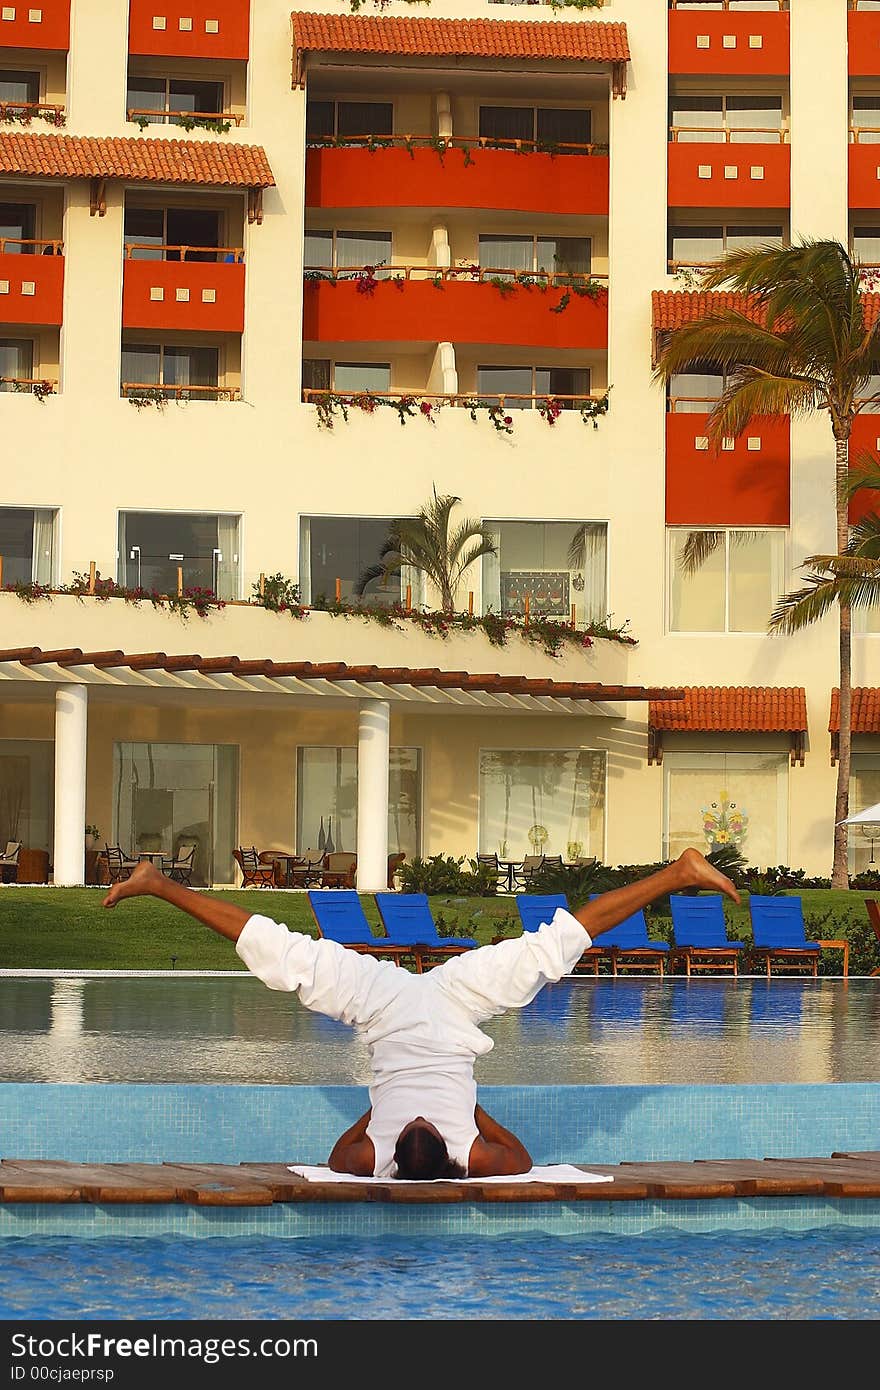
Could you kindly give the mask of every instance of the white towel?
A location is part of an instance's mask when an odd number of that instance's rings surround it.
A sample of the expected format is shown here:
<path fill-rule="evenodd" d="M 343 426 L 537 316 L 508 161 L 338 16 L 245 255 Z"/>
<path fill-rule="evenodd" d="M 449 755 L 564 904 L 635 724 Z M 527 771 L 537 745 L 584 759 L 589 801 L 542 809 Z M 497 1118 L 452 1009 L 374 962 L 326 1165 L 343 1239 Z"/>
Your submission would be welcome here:
<path fill-rule="evenodd" d="M 604 1183 L 613 1181 L 612 1175 L 591 1173 L 568 1164 L 533 1166 L 528 1172 L 514 1175 L 498 1175 L 484 1178 L 474 1177 L 455 1179 L 436 1179 L 431 1181 L 452 1181 L 464 1184 L 507 1183 L 532 1183 L 537 1182 L 560 1183 Z M 330 1183 L 336 1182 L 369 1184 L 376 1183 L 415 1181 L 411 1180 L 380 1178 L 372 1176 L 357 1176 L 334 1171 L 325 1166 L 288 1165 L 288 1170 L 311 1182 Z"/>

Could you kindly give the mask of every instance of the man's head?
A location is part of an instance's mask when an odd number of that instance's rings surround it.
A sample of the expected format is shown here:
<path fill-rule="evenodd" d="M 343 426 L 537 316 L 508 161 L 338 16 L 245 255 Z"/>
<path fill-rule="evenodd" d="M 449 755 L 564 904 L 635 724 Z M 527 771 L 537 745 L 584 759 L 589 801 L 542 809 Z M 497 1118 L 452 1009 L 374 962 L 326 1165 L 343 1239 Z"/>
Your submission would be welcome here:
<path fill-rule="evenodd" d="M 436 1127 L 420 1115 L 405 1126 L 399 1134 L 394 1153 L 397 1178 L 426 1181 L 439 1178 L 460 1178 L 467 1175 L 460 1164 L 450 1159 L 445 1142 Z"/>

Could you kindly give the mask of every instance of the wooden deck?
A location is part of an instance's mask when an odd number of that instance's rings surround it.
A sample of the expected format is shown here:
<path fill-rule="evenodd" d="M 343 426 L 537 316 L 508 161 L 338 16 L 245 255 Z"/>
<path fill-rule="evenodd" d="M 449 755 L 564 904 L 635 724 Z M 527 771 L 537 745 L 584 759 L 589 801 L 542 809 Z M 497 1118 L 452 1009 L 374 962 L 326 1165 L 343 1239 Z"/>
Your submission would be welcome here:
<path fill-rule="evenodd" d="M 158 1163 L 82 1164 L 48 1160 L 7 1159 L 0 1162 L 0 1203 L 182 1204 L 231 1207 L 267 1206 L 285 1202 L 328 1203 L 368 1202 L 418 1204 L 667 1200 L 802 1196 L 842 1198 L 880 1198 L 880 1153 L 876 1152 L 836 1152 L 827 1157 L 703 1160 L 691 1162 L 634 1162 L 615 1165 L 576 1165 L 587 1171 L 612 1175 L 612 1183 L 488 1183 L 483 1185 L 450 1183 L 313 1183 L 293 1174 L 282 1164 L 245 1163 L 238 1165 Z"/>

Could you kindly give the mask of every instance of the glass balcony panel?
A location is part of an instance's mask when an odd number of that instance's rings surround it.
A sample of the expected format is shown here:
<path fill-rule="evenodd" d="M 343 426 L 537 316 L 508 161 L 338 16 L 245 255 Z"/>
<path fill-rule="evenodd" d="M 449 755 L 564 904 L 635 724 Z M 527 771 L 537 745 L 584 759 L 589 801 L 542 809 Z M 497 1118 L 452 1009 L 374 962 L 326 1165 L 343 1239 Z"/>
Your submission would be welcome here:
<path fill-rule="evenodd" d="M 6 338 L 0 340 L 0 391 L 10 392 L 15 390 L 15 382 L 32 379 L 33 373 L 33 341 L 25 339 Z"/>
<path fill-rule="evenodd" d="M 391 388 L 391 369 L 389 363 L 353 363 L 335 362 L 333 368 L 333 387 L 335 391 L 342 393 L 373 392 L 388 392 Z"/>
<path fill-rule="evenodd" d="M 670 110 L 670 124 L 676 131 L 676 140 L 680 143 L 720 143 L 724 142 L 723 117 L 723 98 L 719 96 L 677 96 L 672 100 Z"/>
<path fill-rule="evenodd" d="M 726 101 L 726 113 L 731 143 L 759 144 L 764 143 L 779 143 L 779 132 L 782 126 L 782 98 L 774 96 L 761 97 L 753 96 L 727 96 Z"/>

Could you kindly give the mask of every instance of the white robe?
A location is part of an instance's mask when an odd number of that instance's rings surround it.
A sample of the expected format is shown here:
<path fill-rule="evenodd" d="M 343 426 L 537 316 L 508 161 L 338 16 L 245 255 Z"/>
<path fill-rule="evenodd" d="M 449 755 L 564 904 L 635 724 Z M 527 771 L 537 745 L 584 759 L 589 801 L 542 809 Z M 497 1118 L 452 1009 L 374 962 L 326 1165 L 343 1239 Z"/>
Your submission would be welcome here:
<path fill-rule="evenodd" d="M 394 1146 L 403 1127 L 419 1115 L 434 1124 L 445 1140 L 450 1157 L 467 1171 L 470 1149 L 478 1133 L 474 1118 L 476 1091 L 473 1070 L 476 1057 L 488 1053 L 495 1044 L 477 1025 L 509 1009 L 527 1005 L 545 984 L 565 976 L 592 942 L 584 927 L 568 911 L 557 909 L 550 923 L 497 944 L 464 952 L 421 975 L 323 938 L 315 939 L 258 914 L 250 916 L 236 943 L 236 951 L 251 972 L 272 989 L 295 992 L 305 1007 L 356 1027 L 365 1040 L 371 1058 L 371 1117 L 366 1131 L 375 1149 L 375 1177 L 394 1176 Z"/>

